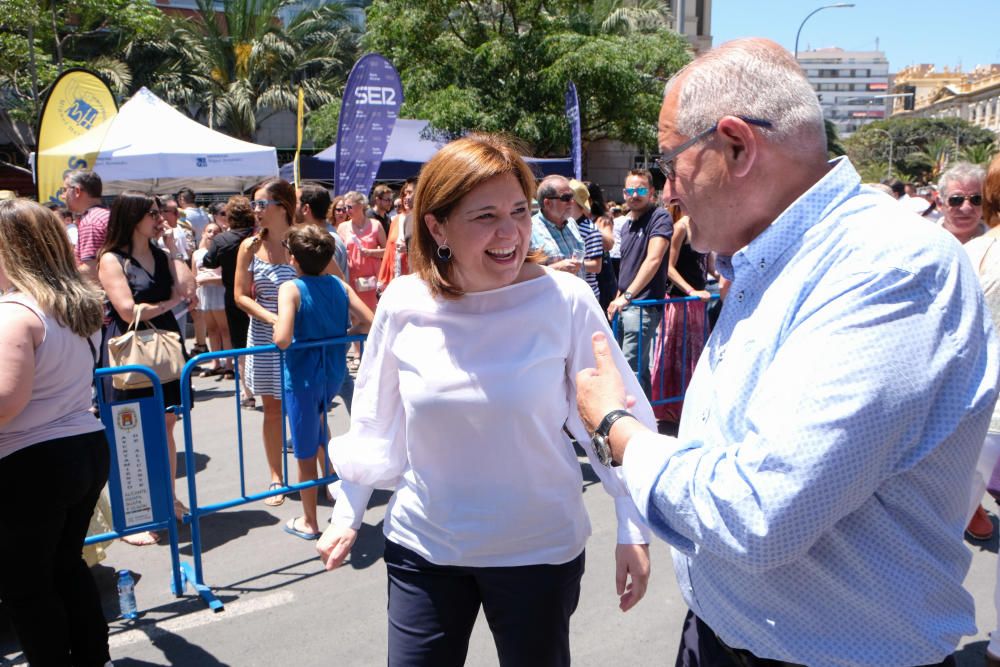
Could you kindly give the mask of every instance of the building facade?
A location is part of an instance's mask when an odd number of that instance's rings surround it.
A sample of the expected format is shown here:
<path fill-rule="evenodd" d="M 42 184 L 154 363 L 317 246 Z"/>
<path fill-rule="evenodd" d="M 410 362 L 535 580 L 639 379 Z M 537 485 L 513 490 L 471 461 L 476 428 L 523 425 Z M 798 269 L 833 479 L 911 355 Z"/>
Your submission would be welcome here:
<path fill-rule="evenodd" d="M 901 117 L 909 116 L 935 118 L 961 118 L 980 127 L 1000 133 L 1000 64 L 981 65 L 967 73 L 945 67 L 939 72 L 933 65 L 923 64 L 908 67 L 897 73 L 894 80 L 894 93 L 912 94 L 912 98 L 896 98 L 891 115 Z"/>
<path fill-rule="evenodd" d="M 798 52 L 798 60 L 817 94 L 825 117 L 833 123 L 841 137 L 850 136 L 863 125 L 874 120 L 885 118 L 889 114 L 885 96 L 889 93 L 889 63 L 882 51 L 846 51 L 837 47 Z"/>

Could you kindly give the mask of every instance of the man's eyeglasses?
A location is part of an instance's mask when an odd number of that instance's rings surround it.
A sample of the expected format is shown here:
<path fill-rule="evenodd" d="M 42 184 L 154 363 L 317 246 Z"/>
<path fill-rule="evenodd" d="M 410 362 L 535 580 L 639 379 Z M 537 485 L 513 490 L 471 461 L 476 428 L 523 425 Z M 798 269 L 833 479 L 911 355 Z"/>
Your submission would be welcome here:
<path fill-rule="evenodd" d="M 254 211 L 261 211 L 265 209 L 270 205 L 279 203 L 277 200 L 266 199 L 262 200 L 253 200 L 251 203 L 251 209 Z"/>
<path fill-rule="evenodd" d="M 982 205 L 982 194 L 966 195 L 949 195 L 946 200 L 949 207 L 956 208 L 961 207 L 966 200 L 973 206 L 977 207 Z"/>
<path fill-rule="evenodd" d="M 623 191 L 626 197 L 638 196 L 643 197 L 647 196 L 649 193 L 649 188 L 645 187 L 640 187 L 636 188 L 624 188 Z"/>
<path fill-rule="evenodd" d="M 564 203 L 568 203 L 573 200 L 573 194 L 565 193 L 566 194 L 548 196 L 543 199 L 550 200 L 554 199 L 560 201 Z"/>
<path fill-rule="evenodd" d="M 668 180 L 673 181 L 676 175 L 674 161 L 679 155 L 716 131 L 718 127 L 718 121 L 714 125 L 701 132 L 672 150 L 665 153 L 655 160 L 656 165 L 666 178 Z M 760 127 L 767 128 L 774 127 L 770 121 L 740 116 L 735 116 L 746 123 Z"/>

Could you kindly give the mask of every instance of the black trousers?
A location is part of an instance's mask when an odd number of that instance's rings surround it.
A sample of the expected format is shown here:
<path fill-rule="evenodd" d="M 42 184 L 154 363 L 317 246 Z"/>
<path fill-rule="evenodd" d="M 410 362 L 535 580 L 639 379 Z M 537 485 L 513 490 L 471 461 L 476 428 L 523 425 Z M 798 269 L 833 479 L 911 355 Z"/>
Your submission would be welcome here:
<path fill-rule="evenodd" d="M 684 620 L 683 630 L 675 667 L 803 667 L 802 665 L 776 660 L 759 658 L 748 651 L 727 646 L 708 625 L 689 610 Z M 950 656 L 940 663 L 925 667 L 954 667 L 955 663 L 954 658 Z"/>
<path fill-rule="evenodd" d="M 470 636 L 481 605 L 496 643 L 500 666 L 505 667 L 552 667 L 570 665 L 569 620 L 577 607 L 585 561 L 584 553 L 564 564 L 511 567 L 436 566 L 409 549 L 387 540 L 384 557 L 388 573 L 388 664 L 392 667 L 447 667 L 464 665 Z"/>
<path fill-rule="evenodd" d="M 5 500 L 0 507 L 0 597 L 8 609 L 24 654 L 32 667 L 103 667 L 109 659 L 108 628 L 95 582 L 81 555 L 90 519 L 109 472 L 109 447 L 102 431 L 52 440 L 30 446 L 0 459 L 0 484 Z"/>

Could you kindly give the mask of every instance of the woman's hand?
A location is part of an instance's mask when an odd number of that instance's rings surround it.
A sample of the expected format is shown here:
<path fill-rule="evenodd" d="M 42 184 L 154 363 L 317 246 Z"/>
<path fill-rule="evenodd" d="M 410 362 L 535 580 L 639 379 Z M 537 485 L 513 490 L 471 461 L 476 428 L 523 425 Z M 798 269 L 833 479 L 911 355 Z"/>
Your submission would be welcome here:
<path fill-rule="evenodd" d="M 650 571 L 649 549 L 648 544 L 618 544 L 615 551 L 616 569 L 616 590 L 620 598 L 620 608 L 624 613 L 635 606 L 644 596 L 647 588 Z"/>
<path fill-rule="evenodd" d="M 317 542 L 316 547 L 324 563 L 326 570 L 332 570 L 340 566 L 350 552 L 356 540 L 358 531 L 352 528 L 331 525 L 324 532 Z"/>
<path fill-rule="evenodd" d="M 692 296 L 697 297 L 704 302 L 707 302 L 711 300 L 711 293 L 705 290 L 692 290 L 688 296 Z"/>

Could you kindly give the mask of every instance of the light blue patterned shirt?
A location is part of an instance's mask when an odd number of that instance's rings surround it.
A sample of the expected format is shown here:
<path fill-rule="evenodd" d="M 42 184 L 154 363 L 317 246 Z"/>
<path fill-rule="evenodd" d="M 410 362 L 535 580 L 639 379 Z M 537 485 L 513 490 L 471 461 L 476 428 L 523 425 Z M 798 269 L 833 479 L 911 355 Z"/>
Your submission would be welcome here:
<path fill-rule="evenodd" d="M 921 665 L 943 661 L 963 635 L 975 633 L 973 599 L 961 586 L 972 557 L 962 542 L 971 477 L 996 398 L 998 343 L 974 272 L 958 243 L 947 233 L 899 206 L 889 197 L 864 187 L 849 161 L 840 158 L 826 176 L 788 208 L 750 244 L 720 263 L 732 283 L 722 314 L 692 377 L 677 439 L 647 433 L 631 439 L 623 468 L 634 500 L 654 531 L 672 545 L 679 587 L 691 609 L 729 645 L 768 658 L 821 667 L 838 665 L 882 667 Z"/>
<path fill-rule="evenodd" d="M 577 251 L 583 256 L 585 252 L 585 244 L 581 233 L 574 219 L 570 217 L 561 229 L 538 212 L 532 218 L 532 228 L 530 246 L 532 250 L 541 250 L 546 256 L 546 264 L 569 258 Z M 584 271 L 582 265 L 577 277 L 584 278 Z"/>

